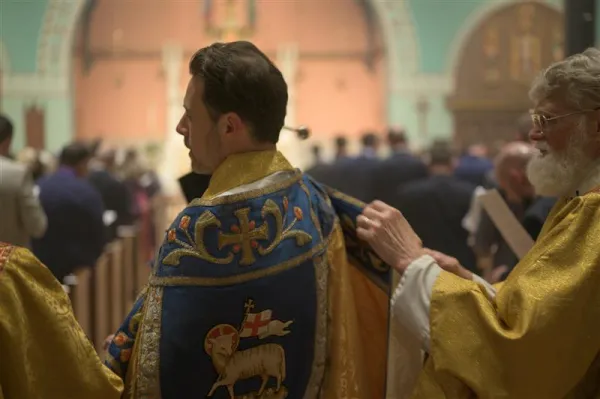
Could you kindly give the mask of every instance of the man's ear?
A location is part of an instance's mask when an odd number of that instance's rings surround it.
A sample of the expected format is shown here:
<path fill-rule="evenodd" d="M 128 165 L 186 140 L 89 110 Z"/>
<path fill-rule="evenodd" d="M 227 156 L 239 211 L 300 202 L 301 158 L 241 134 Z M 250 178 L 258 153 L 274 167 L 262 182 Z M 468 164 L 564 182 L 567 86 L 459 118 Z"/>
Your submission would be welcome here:
<path fill-rule="evenodd" d="M 229 112 L 230 113 L 223 114 L 220 121 L 221 125 L 219 130 L 226 134 L 233 134 L 238 133 L 243 131 L 245 127 L 244 123 L 237 113 Z"/>

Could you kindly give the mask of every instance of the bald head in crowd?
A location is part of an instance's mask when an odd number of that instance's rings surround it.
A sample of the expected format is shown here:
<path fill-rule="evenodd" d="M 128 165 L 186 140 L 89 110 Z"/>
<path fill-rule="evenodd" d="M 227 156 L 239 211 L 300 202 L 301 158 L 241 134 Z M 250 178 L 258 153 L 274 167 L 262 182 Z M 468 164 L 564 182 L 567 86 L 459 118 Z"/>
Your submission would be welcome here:
<path fill-rule="evenodd" d="M 528 143 L 530 142 L 529 137 L 529 132 L 531 131 L 533 124 L 532 125 L 531 115 L 528 113 L 522 115 L 517 121 L 517 140 Z"/>
<path fill-rule="evenodd" d="M 500 187 L 506 194 L 509 201 L 521 201 L 528 198 L 533 198 L 535 194 L 533 187 L 527 177 L 527 168 L 528 164 L 534 156 L 536 151 L 533 146 L 524 142 L 519 141 L 506 144 L 500 151 L 495 160 L 495 172 L 498 183 Z"/>

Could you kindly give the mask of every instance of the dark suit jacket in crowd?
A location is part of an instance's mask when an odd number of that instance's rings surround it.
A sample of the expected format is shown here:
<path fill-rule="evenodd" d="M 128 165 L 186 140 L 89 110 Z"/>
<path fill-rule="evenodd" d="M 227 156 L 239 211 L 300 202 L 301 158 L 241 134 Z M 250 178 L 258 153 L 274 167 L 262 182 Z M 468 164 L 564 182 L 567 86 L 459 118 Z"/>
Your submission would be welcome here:
<path fill-rule="evenodd" d="M 476 272 L 476 258 L 468 243 L 468 233 L 462 226 L 462 221 L 469 210 L 471 201 L 475 186 L 448 175 L 434 175 L 428 178 L 408 183 L 398 191 L 394 200 L 389 202 L 402 212 L 417 234 L 422 240 L 425 247 L 436 250 L 456 258 L 463 266 L 472 271 Z"/>
<path fill-rule="evenodd" d="M 103 215 L 104 209 L 101 196 L 97 191 L 87 180 L 77 177 L 71 169 L 61 167 L 55 174 L 42 178 L 38 183 L 40 190 L 40 200 L 48 218 L 48 228 L 45 235 L 40 239 L 33 240 L 33 252 L 53 273 L 60 281 L 79 267 L 94 266 L 103 251 L 106 242 L 105 227 L 103 221 Z"/>
<path fill-rule="evenodd" d="M 492 161 L 486 158 L 477 157 L 469 155 L 465 155 L 460 158 L 454 173 L 455 176 L 460 179 L 468 182 L 477 186 L 485 186 L 488 173 L 494 168 Z"/>
<path fill-rule="evenodd" d="M 407 152 L 395 152 L 388 158 L 382 161 L 376 168 L 373 176 L 374 182 L 375 198 L 387 202 L 391 201 L 395 198 L 397 190 L 401 188 L 409 182 L 425 178 L 428 176 L 428 169 L 424 162 L 420 159 Z"/>
<path fill-rule="evenodd" d="M 375 197 L 374 182 L 373 177 L 380 161 L 377 157 L 369 155 L 361 155 L 357 157 L 347 157 L 341 158 L 332 164 L 331 169 L 331 183 L 323 182 L 344 193 L 367 203 L 372 201 Z"/>
<path fill-rule="evenodd" d="M 120 226 L 131 225 L 134 221 L 132 198 L 129 190 L 125 183 L 119 180 L 106 170 L 94 170 L 88 177 L 89 181 L 96 189 L 100 194 L 102 198 L 105 210 L 110 210 L 115 212 L 117 216 L 115 222 L 108 226 L 108 239 L 111 240 L 115 239 L 117 235 L 117 228 Z"/>
<path fill-rule="evenodd" d="M 332 172 L 334 168 L 332 164 L 328 164 L 320 162 L 313 166 L 304 172 L 309 175 L 319 182 L 327 185 L 332 186 Z"/>

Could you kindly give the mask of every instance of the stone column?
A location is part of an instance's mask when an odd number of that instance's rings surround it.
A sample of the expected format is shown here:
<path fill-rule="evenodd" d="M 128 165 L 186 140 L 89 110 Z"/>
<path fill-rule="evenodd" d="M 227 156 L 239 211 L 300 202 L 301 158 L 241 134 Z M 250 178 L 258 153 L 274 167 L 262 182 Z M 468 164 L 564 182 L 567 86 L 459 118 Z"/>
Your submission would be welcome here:
<path fill-rule="evenodd" d="M 166 194 L 174 194 L 178 193 L 178 188 L 176 179 L 183 174 L 189 172 L 190 164 L 188 152 L 183 143 L 183 138 L 176 134 L 175 130 L 183 111 L 182 102 L 184 94 L 181 89 L 181 68 L 184 52 L 182 46 L 175 44 L 165 44 L 162 49 L 162 62 L 164 74 L 167 104 L 165 131 L 165 138 L 159 172 Z"/>
<path fill-rule="evenodd" d="M 288 87 L 288 104 L 285 125 L 291 127 L 297 127 L 297 123 L 303 123 L 296 120 L 296 81 L 298 66 L 299 52 L 297 43 L 286 43 L 279 46 L 277 54 L 277 58 L 276 62 L 283 75 Z M 281 133 L 278 148 L 288 159 L 294 166 L 302 168 L 308 165 L 311 161 L 306 143 L 298 139 L 295 133 L 284 129 Z"/>

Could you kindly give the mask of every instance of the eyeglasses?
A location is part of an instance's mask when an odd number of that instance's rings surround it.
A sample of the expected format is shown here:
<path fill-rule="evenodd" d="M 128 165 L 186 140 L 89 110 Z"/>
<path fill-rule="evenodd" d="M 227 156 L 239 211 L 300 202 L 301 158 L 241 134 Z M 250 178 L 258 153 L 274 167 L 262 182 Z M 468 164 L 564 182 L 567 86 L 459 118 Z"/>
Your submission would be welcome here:
<path fill-rule="evenodd" d="M 593 109 L 586 109 L 573 112 L 561 115 L 550 117 L 541 114 L 535 113 L 530 112 L 530 116 L 533 124 L 535 128 L 542 132 L 550 126 L 552 122 L 569 116 L 586 113 L 589 112 L 593 112 L 600 109 L 600 107 Z"/>

